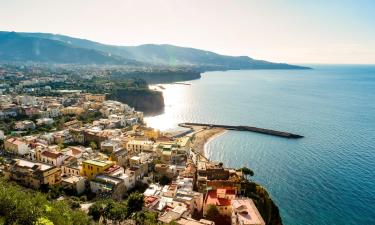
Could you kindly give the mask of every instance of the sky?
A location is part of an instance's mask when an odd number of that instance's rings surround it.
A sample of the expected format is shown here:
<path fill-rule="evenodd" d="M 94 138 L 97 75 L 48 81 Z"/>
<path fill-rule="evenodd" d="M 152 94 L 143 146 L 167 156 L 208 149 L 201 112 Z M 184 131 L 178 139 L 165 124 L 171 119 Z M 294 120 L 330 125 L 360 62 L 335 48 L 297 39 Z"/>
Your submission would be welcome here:
<path fill-rule="evenodd" d="M 0 0 L 0 30 L 24 32 L 40 32 L 61 34 L 98 41 L 106 44 L 123 45 L 137 45 L 149 43 L 162 44 L 170 44 L 187 47 L 193 47 L 229 55 L 246 55 L 253 58 L 279 62 L 306 64 L 316 63 L 325 64 L 375 64 L 375 0 L 147 0 Z"/>

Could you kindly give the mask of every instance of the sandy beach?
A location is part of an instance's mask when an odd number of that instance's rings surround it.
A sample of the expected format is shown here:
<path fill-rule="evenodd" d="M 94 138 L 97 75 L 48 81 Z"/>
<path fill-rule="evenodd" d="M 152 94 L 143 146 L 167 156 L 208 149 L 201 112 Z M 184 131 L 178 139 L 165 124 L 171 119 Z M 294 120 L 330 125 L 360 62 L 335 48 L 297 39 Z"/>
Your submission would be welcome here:
<path fill-rule="evenodd" d="M 222 128 L 212 128 L 196 126 L 192 126 L 192 127 L 194 130 L 194 136 L 192 142 L 192 147 L 195 151 L 195 152 L 201 154 L 199 155 L 205 156 L 205 153 L 204 148 L 205 144 L 214 138 L 226 132 L 226 130 Z"/>

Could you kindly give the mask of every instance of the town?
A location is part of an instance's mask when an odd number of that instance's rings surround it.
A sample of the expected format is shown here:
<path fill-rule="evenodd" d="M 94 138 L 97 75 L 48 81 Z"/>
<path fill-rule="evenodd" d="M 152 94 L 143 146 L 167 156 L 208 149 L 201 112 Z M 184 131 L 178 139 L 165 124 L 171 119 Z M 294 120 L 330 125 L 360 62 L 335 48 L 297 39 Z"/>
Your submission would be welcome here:
<path fill-rule="evenodd" d="M 142 206 L 138 211 L 152 212 L 155 217 L 155 224 L 205 225 L 222 224 L 261 225 L 266 224 L 252 199 L 253 193 L 247 189 L 252 183 L 248 178 L 254 174 L 249 168 L 236 169 L 225 167 L 222 163 L 212 162 L 203 155 L 202 148 L 206 140 L 205 133 L 210 133 L 210 127 L 195 127 L 177 132 L 165 133 L 146 126 L 143 120 L 143 113 L 120 101 L 108 100 L 106 94 L 92 94 L 78 90 L 63 90 L 57 96 L 20 94 L 9 93 L 0 96 L 0 107 L 2 152 L 0 173 L 8 180 L 28 188 L 47 193 L 56 192 L 54 198 L 58 199 L 83 197 L 78 203 L 78 208 L 91 216 L 100 223 L 115 224 L 131 219 L 131 217 L 110 218 L 104 213 L 95 214 L 95 207 L 104 199 L 111 199 L 116 202 L 125 199 L 132 193 L 138 193 L 141 197 Z"/>

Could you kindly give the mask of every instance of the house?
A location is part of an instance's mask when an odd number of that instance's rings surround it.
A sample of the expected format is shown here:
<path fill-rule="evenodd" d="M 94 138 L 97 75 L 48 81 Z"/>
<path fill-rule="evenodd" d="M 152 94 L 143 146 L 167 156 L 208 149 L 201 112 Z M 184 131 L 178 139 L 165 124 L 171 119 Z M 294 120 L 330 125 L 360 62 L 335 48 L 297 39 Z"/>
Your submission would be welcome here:
<path fill-rule="evenodd" d="M 18 182 L 23 185 L 37 189 L 44 185 L 54 185 L 61 182 L 61 171 L 58 167 L 42 163 L 39 163 L 21 159 L 17 159 L 6 165 L 4 169 L 4 173 L 6 178 Z"/>
<path fill-rule="evenodd" d="M 6 140 L 5 139 L 4 146 L 5 151 L 6 151 L 13 154 L 21 155 L 25 155 L 29 153 L 29 148 L 27 144 L 27 143 L 20 139 L 16 138 L 10 138 Z"/>
<path fill-rule="evenodd" d="M 170 178 L 176 177 L 177 173 L 177 169 L 175 165 L 163 164 L 155 164 L 155 172 L 158 174 L 164 175 Z"/>
<path fill-rule="evenodd" d="M 128 165 L 128 152 L 126 150 L 122 149 L 119 149 L 111 153 L 110 157 L 111 161 L 114 161 L 118 164 L 116 165 L 124 166 L 124 167 Z"/>
<path fill-rule="evenodd" d="M 201 219 L 198 221 L 192 218 L 186 217 L 182 217 L 174 221 L 174 224 L 179 225 L 215 225 L 215 222 L 209 220 L 203 219 Z"/>
<path fill-rule="evenodd" d="M 41 153 L 41 161 L 45 163 L 53 165 L 59 167 L 61 166 L 63 162 L 66 157 L 65 155 L 59 152 L 53 152 L 48 150 Z"/>
<path fill-rule="evenodd" d="M 70 127 L 69 132 L 73 140 L 73 142 L 80 143 L 78 144 L 83 144 L 85 141 L 84 131 L 83 129 L 75 128 L 71 128 Z"/>
<path fill-rule="evenodd" d="M 105 197 L 110 196 L 115 199 L 122 199 L 122 198 L 125 193 L 126 189 L 125 185 L 124 180 L 120 179 L 120 178 L 103 174 L 101 175 L 96 175 L 94 179 L 90 180 L 90 188 L 92 192 Z"/>
<path fill-rule="evenodd" d="M 233 208 L 231 219 L 231 224 L 234 225 L 265 225 L 265 223 L 263 219 L 255 205 L 252 199 L 246 198 L 242 198 L 244 199 L 236 199 L 232 200 L 232 210 Z"/>
<path fill-rule="evenodd" d="M 69 129 L 72 128 L 72 129 L 76 128 L 76 129 L 81 127 L 84 124 L 80 121 L 75 119 L 76 120 L 72 120 L 64 123 L 64 127 L 65 129 Z"/>
<path fill-rule="evenodd" d="M 120 127 L 125 127 L 126 125 L 126 119 L 125 115 L 121 115 L 113 114 L 108 116 L 108 121 L 109 119 L 110 123 L 114 124 L 113 127 L 119 126 Z"/>
<path fill-rule="evenodd" d="M 105 170 L 113 165 L 114 163 L 110 161 L 92 160 L 86 160 L 82 162 L 81 176 L 82 175 L 89 178 L 90 179 L 94 177 L 98 174 L 103 172 Z"/>
<path fill-rule="evenodd" d="M 4 140 L 5 136 L 4 135 L 4 131 L 2 130 L 0 130 L 0 140 Z"/>
<path fill-rule="evenodd" d="M 86 180 L 84 177 L 80 176 L 69 176 L 67 177 L 63 177 L 61 181 L 61 185 L 66 188 L 68 188 L 72 190 L 77 194 L 79 195 L 86 191 Z"/>
<path fill-rule="evenodd" d="M 20 121 L 16 122 L 14 128 L 17 130 L 32 130 L 36 128 L 34 127 L 36 127 L 34 122 L 29 120 L 23 120 L 25 121 Z"/>
<path fill-rule="evenodd" d="M 152 141 L 138 140 L 130 140 L 127 144 L 126 148 L 130 154 L 135 154 L 146 151 L 147 152 L 149 152 L 153 150 L 153 143 Z"/>
<path fill-rule="evenodd" d="M 85 101 L 103 102 L 106 100 L 106 95 L 104 94 L 85 94 Z"/>
<path fill-rule="evenodd" d="M 224 168 L 222 163 L 209 162 L 205 161 L 199 161 L 197 165 L 197 184 L 199 192 L 203 192 L 208 189 L 228 188 L 229 187 L 233 189 L 239 190 L 242 176 L 242 173 L 233 169 Z"/>
<path fill-rule="evenodd" d="M 53 133 L 53 135 L 54 143 L 59 144 L 66 144 L 71 143 L 73 142 L 73 138 L 69 131 L 70 130 L 63 130 Z"/>
<path fill-rule="evenodd" d="M 64 163 L 61 167 L 62 174 L 68 176 L 79 176 L 80 174 L 81 168 L 78 164 L 77 162 L 66 162 L 67 160 L 71 161 L 74 160 L 74 157 L 70 156 L 64 160 Z"/>
<path fill-rule="evenodd" d="M 207 191 L 204 202 L 203 207 L 203 214 L 206 215 L 207 211 L 210 206 L 211 205 L 215 205 L 217 208 L 220 214 L 224 216 L 231 216 L 232 211 L 232 207 L 231 202 L 236 196 L 236 192 L 235 190 L 227 189 L 219 189 L 215 190 L 211 190 Z"/>
<path fill-rule="evenodd" d="M 70 107 L 66 107 L 60 110 L 61 114 L 64 115 L 75 115 L 77 116 L 83 113 L 84 111 L 85 110 L 81 107 L 73 106 L 68 106 Z"/>
<path fill-rule="evenodd" d="M 121 148 L 121 144 L 120 141 L 114 140 L 106 140 L 102 142 L 101 143 L 100 147 L 101 151 L 111 153 Z"/>
<path fill-rule="evenodd" d="M 38 126 L 47 125 L 52 125 L 54 121 L 52 118 L 39 118 L 41 119 L 37 119 L 37 124 Z"/>

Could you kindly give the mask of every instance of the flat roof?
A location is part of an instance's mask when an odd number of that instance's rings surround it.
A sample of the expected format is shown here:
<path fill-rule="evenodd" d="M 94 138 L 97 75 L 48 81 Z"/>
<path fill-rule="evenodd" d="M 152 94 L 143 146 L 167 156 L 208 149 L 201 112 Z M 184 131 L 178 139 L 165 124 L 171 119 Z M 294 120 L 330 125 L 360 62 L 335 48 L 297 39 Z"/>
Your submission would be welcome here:
<path fill-rule="evenodd" d="M 17 164 L 19 166 L 31 168 L 35 166 L 36 165 L 41 166 L 40 169 L 42 171 L 48 170 L 48 169 L 52 168 L 52 166 L 47 164 L 36 162 L 29 161 L 21 159 L 18 159 Z"/>
<path fill-rule="evenodd" d="M 233 211 L 236 212 L 237 218 L 241 224 L 247 224 L 252 225 L 252 224 L 256 225 L 260 224 L 264 225 L 265 223 L 254 203 L 251 199 L 235 199 L 233 200 L 232 201 Z"/>
<path fill-rule="evenodd" d="M 83 163 L 90 164 L 101 167 L 103 167 L 111 164 L 105 161 L 95 160 L 86 160 L 84 161 L 83 162 Z"/>

